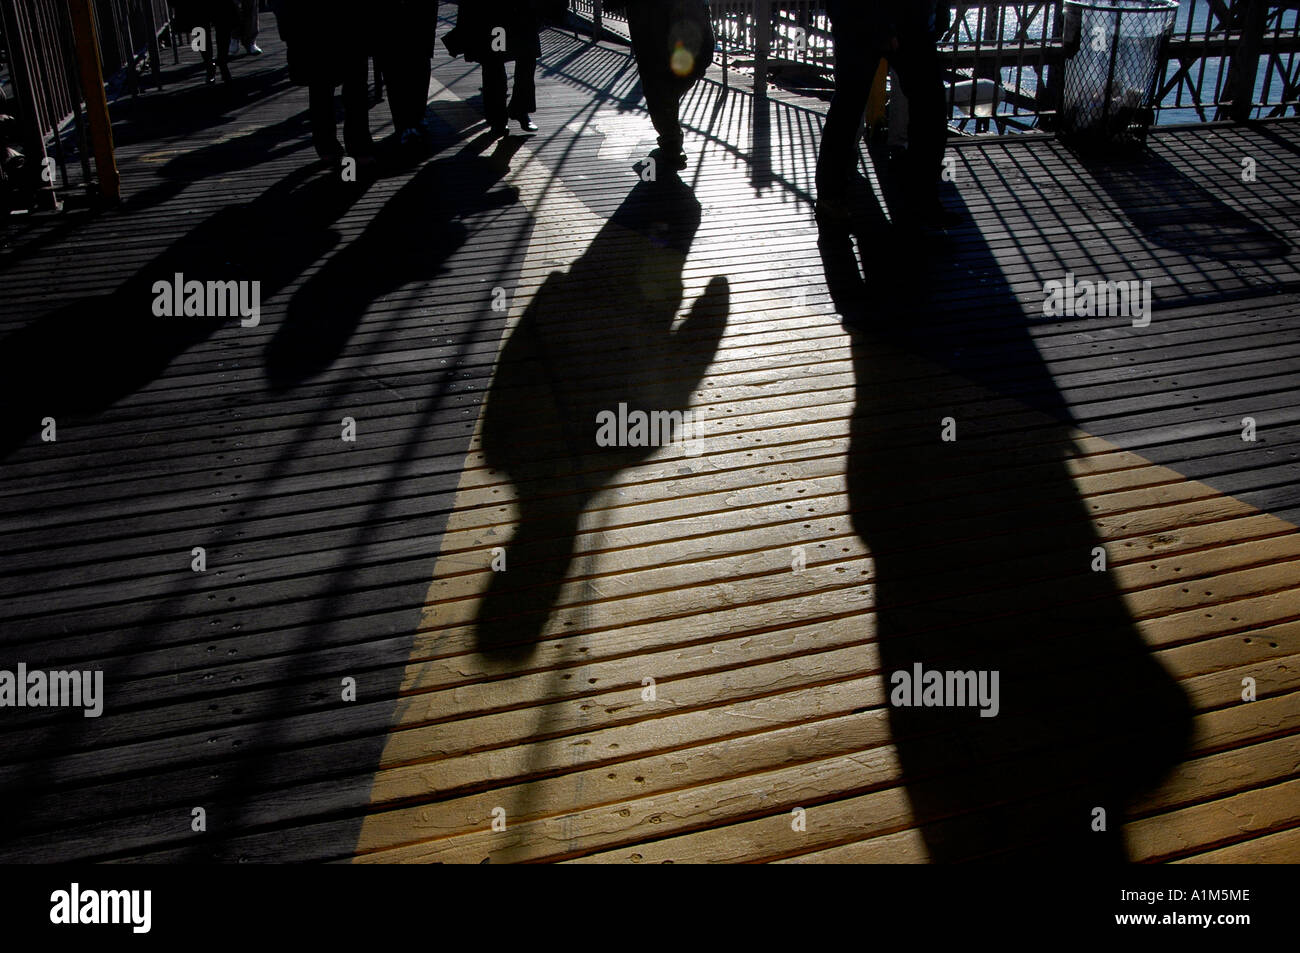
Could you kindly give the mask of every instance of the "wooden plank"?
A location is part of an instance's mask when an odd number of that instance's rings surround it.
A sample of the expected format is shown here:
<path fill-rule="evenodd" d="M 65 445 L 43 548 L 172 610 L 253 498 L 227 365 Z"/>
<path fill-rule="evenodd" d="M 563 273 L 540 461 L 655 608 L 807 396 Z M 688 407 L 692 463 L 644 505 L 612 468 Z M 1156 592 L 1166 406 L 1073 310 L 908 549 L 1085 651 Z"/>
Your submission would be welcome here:
<path fill-rule="evenodd" d="M 32 859 L 432 859 L 657 859 L 926 860 L 925 836 L 962 818 L 912 818 L 907 792 L 928 781 L 901 775 L 882 697 L 876 620 L 897 605 L 866 590 L 876 571 L 936 545 L 954 554 L 983 541 L 997 557 L 978 573 L 932 563 L 935 612 L 1004 591 L 1022 603 L 1008 625 L 1040 619 L 1081 528 L 1109 550 L 1111 591 L 1198 710 L 1195 755 L 1135 809 L 1140 857 L 1292 857 L 1295 825 L 1283 806 L 1300 718 L 1294 708 L 1300 554 L 1294 525 L 1233 498 L 1300 512 L 1293 457 L 1300 434 L 1292 319 L 1300 288 L 1300 257 L 1289 244 L 1296 199 L 1267 180 L 1239 184 L 1239 155 L 1256 154 L 1278 175 L 1298 170 L 1295 126 L 1156 134 L 1143 164 L 1082 165 L 1050 139 L 955 143 L 958 203 L 974 221 L 948 235 L 922 334 L 902 328 L 870 362 L 840 327 L 807 211 L 821 108 L 784 93 L 774 98 L 767 170 L 756 165 L 746 90 L 699 85 L 685 103 L 700 225 L 680 270 L 687 301 L 720 273 L 730 281 L 730 314 L 702 375 L 648 340 L 630 358 L 623 327 L 604 311 L 635 276 L 643 235 L 608 226 L 635 180 L 627 167 L 655 135 L 645 116 L 622 114 L 635 80 L 624 57 L 549 34 L 539 136 L 514 155 L 494 195 L 520 194 L 501 218 L 464 218 L 465 238 L 435 282 L 366 282 L 365 316 L 326 373 L 279 392 L 267 388 L 267 355 L 286 321 L 392 223 L 418 169 L 373 184 L 327 224 L 333 237 L 271 272 L 261 326 L 183 342 L 157 370 L 60 417 L 59 443 L 8 439 L 0 492 L 5 653 L 105 667 L 116 695 L 101 721 L 71 725 L 26 711 L 0 725 L 0 789 L 31 806 L 0 833 L 0 855 Z M 140 197 L 127 216 L 34 226 L 0 254 L 9 354 L 37 358 L 59 307 L 127 309 L 160 267 L 220 263 L 229 221 L 294 204 L 267 184 L 300 182 L 305 145 L 272 146 L 303 101 L 296 93 L 243 104 L 232 122 L 122 145 L 123 182 Z M 565 311 L 548 325 L 546 341 L 598 393 L 652 383 L 678 387 L 721 422 L 698 463 L 668 454 L 627 465 L 571 447 L 505 344 L 551 274 L 570 271 Z M 512 664 L 481 650 L 487 552 L 514 530 L 517 505 L 554 520 L 595 485 L 604 491 L 555 538 L 571 542 L 576 569 L 560 587 L 529 659 Z M 1141 334 L 1122 319 L 1058 322 L 1035 320 L 1044 281 L 1067 271 L 1152 278 L 1158 312 Z M 434 110 L 441 150 L 432 165 L 447 182 L 468 182 L 472 161 L 447 159 L 475 134 L 477 72 L 438 62 Z M 485 454 L 476 422 L 485 401 L 516 403 L 519 465 L 506 477 Z M 881 459 L 933 461 L 928 428 L 940 410 L 980 435 L 957 469 L 880 467 Z M 211 805 L 217 829 L 199 845 L 181 824 L 196 798 Z M 336 420 L 348 411 L 366 423 L 366 443 L 340 454 Z M 504 798 L 513 821 L 508 845 L 486 833 L 485 812 Z M 196 580 L 183 558 L 196 539 L 209 545 L 214 571 Z M 811 840 L 788 829 L 796 797 L 823 826 Z M 1230 831 L 1216 804 L 1260 810 L 1258 826 Z M 650 669 L 674 707 L 640 702 L 641 676 Z M 341 708 L 333 699 L 345 674 L 362 679 L 362 701 Z M 244 243 L 264 259 L 285 239 L 269 232 Z M 492 313 L 485 288 L 508 287 L 512 312 Z M 65 271 L 77 248 L 110 248 L 77 270 Z M 1243 415 L 1261 420 L 1261 442 L 1239 441 Z M 1025 805 L 1043 812 L 1057 793 L 1024 789 Z M 272 77 L 282 51 L 273 40 L 257 69 Z M 1238 702 L 1244 675 L 1257 678 L 1261 701 Z M 808 568 L 790 573 L 790 546 L 808 545 Z M 547 469 L 558 464 L 578 482 L 559 488 Z"/>

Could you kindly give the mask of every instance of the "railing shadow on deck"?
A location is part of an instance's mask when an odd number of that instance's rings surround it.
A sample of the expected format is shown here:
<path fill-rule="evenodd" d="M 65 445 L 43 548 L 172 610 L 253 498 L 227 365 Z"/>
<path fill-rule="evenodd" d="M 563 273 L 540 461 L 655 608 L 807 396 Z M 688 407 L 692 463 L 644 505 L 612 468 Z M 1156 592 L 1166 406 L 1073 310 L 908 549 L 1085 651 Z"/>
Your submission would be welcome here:
<path fill-rule="evenodd" d="M 1232 208 L 1162 157 L 1150 152 L 1138 156 L 1116 159 L 1076 153 L 1074 157 L 1080 167 L 1149 242 L 1184 254 L 1226 261 L 1246 261 L 1261 263 L 1284 258 L 1292 249 L 1291 243 L 1268 227 Z"/>
<path fill-rule="evenodd" d="M 1120 803 L 1178 758 L 1185 730 L 1186 702 L 1145 652 L 1110 578 L 1085 570 L 1097 539 L 1062 461 L 1071 446 L 1064 422 L 1041 424 L 1027 462 L 1038 477 L 1031 487 L 989 489 L 974 512 L 957 490 L 988 483 L 984 446 L 997 446 L 998 431 L 971 420 L 970 441 L 955 447 L 930 440 L 945 409 L 935 398 L 966 386 L 949 364 L 916 340 L 944 320 L 938 306 L 922 290 L 940 285 L 943 273 L 960 265 L 997 271 L 997 262 L 985 245 L 953 259 L 886 259 L 885 275 L 918 293 L 917 299 L 872 301 L 839 250 L 827 247 L 827 279 L 843 310 L 860 318 L 853 348 L 860 395 L 848 464 L 855 525 L 878 557 L 881 645 L 889 672 L 920 660 L 930 667 L 957 658 L 963 668 L 1002 667 L 1003 712 L 988 726 L 969 712 L 903 711 L 895 719 L 901 754 L 934 856 L 955 858 L 1061 841 L 1076 854 L 1114 856 Z M 233 239 L 249 240 L 245 217 L 232 212 L 203 224 L 107 299 L 82 303 L 103 313 L 120 313 L 150 299 L 146 280 L 224 254 Z M 125 376 L 108 382 L 93 376 L 52 397 L 92 412 L 147 381 L 195 339 L 162 340 L 133 359 Z M 296 173 L 254 202 L 254 220 L 310 221 L 313 241 L 330 238 L 329 224 L 347 210 L 329 201 L 318 207 L 317 186 Z M 1023 315 L 1003 281 L 991 296 L 993 325 L 1006 356 L 1033 369 L 1042 403 L 1060 410 L 1051 381 L 1023 328 Z M 483 648 L 529 644 L 538 617 L 530 616 L 524 629 L 496 625 L 518 613 L 497 593 L 483 614 Z M 293 263 L 284 264 L 279 235 L 262 235 L 273 247 L 248 249 L 250 258 L 281 263 L 270 286 L 283 287 L 326 251 L 312 242 L 293 250 Z M 509 440 L 509 396 L 498 392 L 491 423 L 495 459 L 511 476 L 533 465 Z M 529 359 L 540 356 L 537 330 L 565 299 L 553 283 L 507 346 Z M 976 817 L 961 819 L 960 784 L 988 799 L 1001 823 L 990 828 L 1017 835 L 992 842 Z M 700 358 L 726 318 L 724 278 L 701 317 Z M 329 363 L 343 345 L 336 339 L 319 359 L 296 368 L 286 359 L 282 383 L 291 387 Z M 739 159 L 762 165 L 761 137 L 749 153 L 707 124 L 699 132 Z M 1074 841 L 1075 821 L 1087 831 L 1093 806 L 1110 808 L 1110 836 Z M 225 796 L 241 802 L 249 783 L 271 760 L 270 754 L 219 787 Z M 678 197 L 681 210 L 666 247 L 675 248 L 693 232 L 688 200 Z M 1022 505 L 1027 495 L 1037 515 L 1034 522 L 1009 526 L 1002 518 L 1009 503 Z M 641 190 L 614 219 L 641 234 Z M 1033 555 L 1033 571 L 1022 578 L 997 578 L 986 567 L 1023 564 Z M 893 241 L 880 223 L 859 233 L 859 242 L 889 248 Z M 988 764 L 1025 766 L 1019 786 L 986 770 Z M 34 349 L 25 346 L 10 356 L 26 374 L 48 367 L 39 361 L 25 368 Z M 773 174 L 772 184 L 806 198 L 800 178 Z M 575 269 L 609 262 L 598 239 Z M 703 85 L 687 108 L 718 115 Z M 534 579 L 542 621 L 553 579 Z M 283 468 L 310 434 L 305 426 L 278 460 Z M 101 335 L 132 326 L 105 323 L 92 342 L 110 348 Z M 64 379 L 65 367 L 34 393 L 47 395 Z M 1035 787 L 1047 792 L 1024 812 L 1008 806 L 1036 795 Z M 954 757 L 961 766 L 956 779 L 936 779 Z M 55 324 L 44 324 L 33 339 L 53 344 Z M 811 150 L 815 138 L 790 135 L 789 145 Z M 1042 524 L 1062 528 L 1044 549 Z M 679 406 L 681 394 L 656 397 L 659 406 Z M 379 514 L 391 490 L 381 489 L 373 505 Z M 176 613 L 175 601 L 157 611 L 159 620 Z M 903 377 L 919 387 L 884 386 Z M 1025 640 L 1024 631 L 1044 633 L 1041 642 Z M 909 521 L 922 528 L 919 536 L 903 530 Z M 962 759 L 966 751 L 978 753 L 978 764 Z M 300 306 L 320 298 L 316 287 Z M 947 344 L 960 349 L 961 330 Z"/>
<path fill-rule="evenodd" d="M 156 379 L 176 358 L 204 341 L 226 322 L 150 318 L 153 280 L 182 272 L 261 281 L 264 302 L 279 296 L 340 243 L 341 235 L 333 226 L 368 192 L 364 182 L 345 188 L 307 165 L 269 185 L 252 203 L 219 211 L 178 240 L 114 291 L 58 309 L 5 339 L 3 387 L 12 425 L 3 435 L 5 453 L 27 438 L 41 414 L 92 416 Z M 428 165 L 382 207 L 365 234 L 294 292 L 279 332 L 268 349 L 268 384 L 284 392 L 319 374 L 338 357 L 367 305 L 393 288 L 434 281 L 466 235 L 436 234 L 422 255 L 391 257 L 392 227 L 415 226 L 422 215 L 421 235 L 443 211 L 448 222 L 514 203 L 513 192 L 484 196 L 509 163 L 500 146 L 491 160 L 478 157 L 490 140 L 479 136 L 454 156 Z M 361 814 L 384 743 L 383 732 L 346 740 L 346 765 L 314 764 L 311 750 L 297 751 L 288 726 L 275 723 L 250 734 L 232 725 L 222 740 L 249 744 L 235 761 L 163 771 L 162 799 L 206 805 L 221 834 L 192 842 L 178 826 L 171 859 L 234 859 L 239 836 L 266 822 L 268 803 L 262 792 L 298 772 L 347 774 L 321 811 L 329 815 L 342 797 L 353 817 L 332 827 L 336 839 L 315 842 L 310 855 L 346 856 L 356 844 Z M 300 653 L 338 642 L 333 630 L 353 625 L 341 608 L 367 566 L 366 555 L 393 499 L 438 482 L 409 472 L 409 462 L 426 445 L 418 424 L 391 467 L 393 476 L 366 492 L 368 510 L 345 549 L 353 558 L 320 572 L 312 624 L 297 629 L 287 653 Z M 124 685 L 137 678 L 136 658 L 186 639 L 186 619 L 209 610 L 196 577 L 187 572 L 170 591 L 115 619 L 116 637 L 94 654 L 112 653 L 118 642 L 131 646 L 131 653 L 106 656 L 101 664 L 109 684 Z M 15 824 L 28 813 L 21 804 L 44 796 L 57 760 L 82 745 L 82 723 L 27 731 L 20 749 L 32 757 L 0 791 Z M 380 710 L 375 724 L 390 724 L 410 646 L 409 621 L 404 639 L 375 641 L 368 692 Z M 257 477 L 271 486 L 290 475 L 303 451 L 315 441 L 345 383 L 332 382 L 319 410 L 299 425 Z M 141 849 L 133 839 L 104 841 L 98 817 L 80 815 L 93 800 L 83 801 L 60 839 L 68 856 L 107 858 Z M 360 273 L 369 279 L 327 336 L 303 351 L 295 350 L 328 290 Z M 218 171 L 239 160 L 229 141 L 171 160 L 192 172 L 215 160 Z M 426 427 L 445 406 L 456 363 L 437 374 L 418 414 Z M 247 500 L 222 528 L 229 540 L 243 536 L 243 527 L 261 518 L 274 493 Z M 427 579 L 388 592 L 405 613 L 417 613 L 427 588 Z M 483 190 L 448 193 L 434 179 L 455 169 L 483 182 Z M 371 356 L 385 345 L 383 333 L 349 345 L 353 355 Z M 149 193 L 148 208 L 182 189 L 172 175 Z M 446 516 L 435 511 L 419 519 L 435 539 Z M 482 333 L 476 321 L 459 330 L 462 347 Z M 308 658 L 296 665 L 295 678 L 310 677 L 316 662 Z M 242 139 L 242 147 L 264 146 L 265 129 Z M 0 825 L 0 844 L 11 849 L 14 825 Z M 87 651 L 84 637 L 58 649 L 66 654 Z M 139 796 L 120 801 L 110 793 L 116 811 L 142 802 Z M 529 221 L 526 216 L 513 246 L 526 245 Z M 100 743 L 113 739 L 116 723 L 105 720 Z M 266 228 L 267 223 L 291 223 L 293 242 L 278 228 Z M 266 153 L 254 147 L 246 160 L 261 161 Z M 465 130 L 446 128 L 442 134 L 461 139 Z M 31 835 L 20 835 L 21 849 L 31 850 Z M 167 839 L 154 836 L 147 846 L 157 850 Z M 503 144 L 507 154 L 518 140 Z"/>
<path fill-rule="evenodd" d="M 800 200 L 812 202 L 811 169 L 815 166 L 814 135 L 807 135 L 822 123 L 825 114 L 815 109 L 739 87 L 725 86 L 711 76 L 694 85 L 681 102 L 682 127 L 704 141 L 705 148 L 719 151 L 749 168 L 749 176 L 756 194 L 775 188 Z M 640 111 L 640 84 L 631 55 L 604 47 L 595 47 L 559 34 L 552 34 L 554 46 L 549 46 L 541 66 L 543 75 L 593 94 L 592 110 L 605 102 L 624 112 Z M 752 137 L 739 134 L 752 117 Z M 785 160 L 797 155 L 794 175 Z M 558 63 L 547 62 L 553 51 L 561 56 Z M 774 126 L 779 135 L 774 142 L 772 135 Z M 647 137 L 652 138 L 647 118 Z"/>

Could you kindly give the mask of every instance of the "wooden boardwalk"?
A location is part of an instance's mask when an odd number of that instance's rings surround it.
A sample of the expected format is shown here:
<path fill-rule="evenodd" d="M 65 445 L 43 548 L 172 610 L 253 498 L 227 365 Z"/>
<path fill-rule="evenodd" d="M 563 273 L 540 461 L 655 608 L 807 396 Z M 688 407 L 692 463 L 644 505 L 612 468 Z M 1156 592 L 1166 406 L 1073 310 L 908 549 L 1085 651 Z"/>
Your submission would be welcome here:
<path fill-rule="evenodd" d="M 0 860 L 900 862 L 1125 855 L 1137 861 L 1262 862 L 1300 860 L 1300 227 L 1300 123 L 1156 131 L 1144 158 L 1100 163 L 1047 138 L 955 142 L 948 204 L 969 222 L 918 245 L 868 213 L 849 235 L 819 234 L 809 208 L 822 107 L 781 93 L 757 107 L 747 89 L 702 82 L 684 106 L 692 164 L 681 183 L 641 181 L 638 163 L 655 141 L 626 52 L 545 34 L 537 137 L 488 142 L 478 118 L 478 71 L 438 51 L 430 112 L 437 149 L 427 162 L 358 186 L 335 183 L 311 166 L 302 90 L 288 86 L 281 44 L 233 63 L 236 88 L 204 87 L 193 55 L 166 73 L 166 90 L 114 106 L 125 207 L 9 222 L 0 252 L 0 386 L 6 407 L 0 441 L 0 668 L 102 669 L 105 713 L 0 708 Z M 175 275 L 260 281 L 260 323 L 153 318 L 153 283 Z M 891 706 L 886 673 L 923 667 L 1000 672 L 999 712 Z M 1075 280 L 1150 281 L 1150 324 L 1131 316 L 1043 317 L 1044 284 Z M 663 447 L 599 447 L 595 415 L 620 406 L 695 414 L 697 440 Z"/>

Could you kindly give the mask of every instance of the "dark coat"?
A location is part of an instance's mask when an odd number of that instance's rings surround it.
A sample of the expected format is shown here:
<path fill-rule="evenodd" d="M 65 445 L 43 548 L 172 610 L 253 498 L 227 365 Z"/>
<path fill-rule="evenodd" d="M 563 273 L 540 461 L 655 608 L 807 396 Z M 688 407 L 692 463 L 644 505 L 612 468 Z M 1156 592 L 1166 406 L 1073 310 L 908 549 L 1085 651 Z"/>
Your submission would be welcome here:
<path fill-rule="evenodd" d="M 435 0 L 371 0 L 371 5 L 379 19 L 376 35 L 376 41 L 379 53 L 391 56 L 410 57 L 427 61 L 433 57 L 439 2 Z"/>
<path fill-rule="evenodd" d="M 540 56 L 539 34 L 544 21 L 559 19 L 567 9 L 569 0 L 462 0 L 459 6 L 456 27 L 443 38 L 451 55 L 460 55 L 470 62 L 512 61 L 520 58 L 535 59 Z"/>
<path fill-rule="evenodd" d="M 346 0 L 279 0 L 273 6 L 281 38 L 286 43 L 290 78 L 296 85 L 309 85 L 319 82 L 340 82 L 344 71 L 340 68 L 345 57 L 366 56 L 375 50 L 375 23 L 368 15 L 359 15 L 356 6 Z"/>
<path fill-rule="evenodd" d="M 937 3 L 933 0 L 829 0 L 828 9 L 834 26 L 842 34 L 854 35 L 873 52 L 885 52 L 890 49 L 891 41 L 908 42 L 932 42 L 936 35 L 945 32 L 950 24 L 950 10 L 947 2 Z M 932 19 L 934 23 L 933 33 L 931 27 Z"/>
<path fill-rule="evenodd" d="M 643 83 L 664 80 L 681 96 L 697 81 L 704 76 L 714 57 L 716 38 L 707 0 L 630 0 L 620 6 L 626 10 L 632 41 Z M 651 72 L 658 73 L 659 77 L 647 76 Z M 681 50 L 690 56 L 681 58 Z"/>
<path fill-rule="evenodd" d="M 176 17 L 176 26 L 178 30 L 187 33 L 196 28 L 219 24 L 233 26 L 239 22 L 240 12 L 238 0 L 173 0 L 172 4 Z"/>

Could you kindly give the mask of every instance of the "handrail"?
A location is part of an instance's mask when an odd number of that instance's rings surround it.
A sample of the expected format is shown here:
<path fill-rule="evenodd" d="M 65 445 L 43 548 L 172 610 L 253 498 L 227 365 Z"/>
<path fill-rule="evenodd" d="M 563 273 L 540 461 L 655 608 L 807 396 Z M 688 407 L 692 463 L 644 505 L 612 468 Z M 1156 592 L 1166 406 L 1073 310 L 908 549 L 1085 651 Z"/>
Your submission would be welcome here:
<path fill-rule="evenodd" d="M 1300 3 L 1295 0 L 1180 0 L 1174 30 L 1158 65 L 1156 122 L 1181 122 L 1247 118 L 1300 113 Z M 982 0 L 951 4 L 951 26 L 939 42 L 950 90 L 950 120 L 962 128 L 1000 132 L 1052 125 L 1059 99 L 1063 0 Z M 830 88 L 835 51 L 824 0 L 709 0 L 725 67 L 752 70 L 759 88 L 769 77 L 797 76 L 797 88 Z M 606 32 L 619 33 L 617 15 L 604 12 Z M 575 11 L 581 16 L 593 0 L 576 0 Z"/>
<path fill-rule="evenodd" d="M 94 151 L 88 140 L 83 79 L 68 0 L 0 0 L 0 28 L 10 68 L 10 78 L 28 179 L 25 183 L 38 207 L 55 207 L 59 201 L 56 190 L 70 186 L 66 133 L 71 128 L 77 138 L 82 185 L 90 187 L 92 179 L 88 156 Z M 161 64 L 159 37 L 172 21 L 168 0 L 86 0 L 92 12 L 102 73 L 92 80 L 92 86 L 102 84 L 104 77 L 120 77 L 132 95 L 140 90 L 140 63 L 146 56 L 155 85 L 160 85 Z"/>

